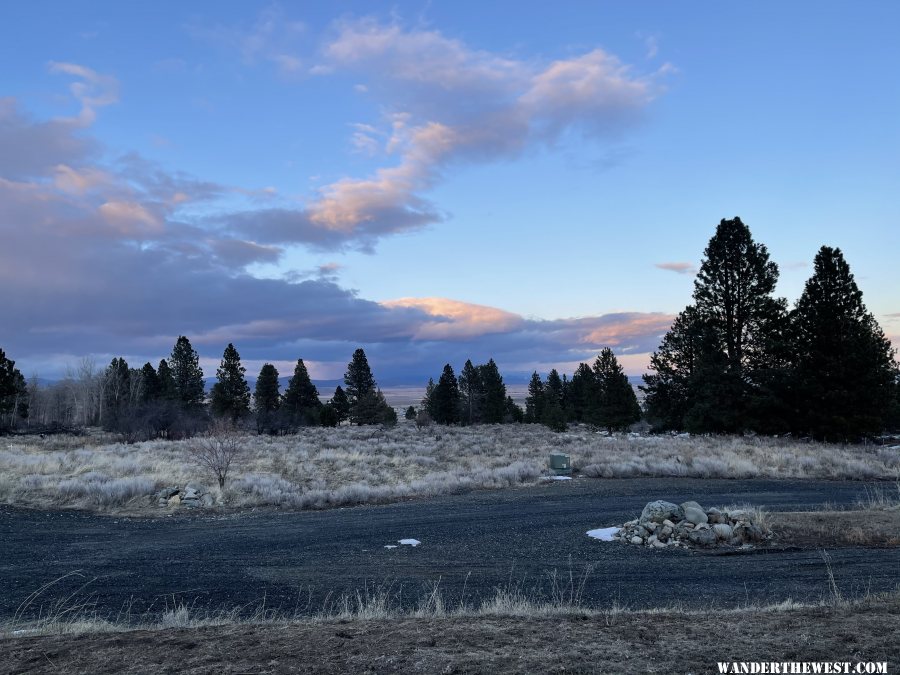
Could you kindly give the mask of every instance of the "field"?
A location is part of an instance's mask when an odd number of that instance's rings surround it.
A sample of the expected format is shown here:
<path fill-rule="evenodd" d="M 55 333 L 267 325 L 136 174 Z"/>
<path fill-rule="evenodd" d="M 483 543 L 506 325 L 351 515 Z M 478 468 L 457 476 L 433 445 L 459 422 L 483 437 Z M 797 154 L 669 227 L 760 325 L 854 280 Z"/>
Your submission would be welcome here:
<path fill-rule="evenodd" d="M 757 437 L 609 436 L 580 427 L 559 435 L 537 426 L 421 429 L 402 423 L 396 428 L 307 429 L 293 437 L 238 436 L 239 453 L 222 490 L 196 461 L 191 440 L 127 445 L 99 432 L 77 437 L 6 437 L 0 449 L 0 524 L 8 548 L 0 576 L 0 672 L 385 672 L 715 672 L 716 661 L 886 661 L 895 668 L 900 646 L 883 638 L 900 617 L 897 558 L 900 533 L 900 450 L 895 446 L 838 446 Z M 758 551 L 658 551 L 585 537 L 586 530 L 624 523 L 655 498 L 696 499 L 707 506 L 752 505 L 774 537 Z M 165 486 L 203 485 L 215 499 L 212 507 L 193 509 L 158 505 L 156 493 Z M 561 451 L 572 456 L 574 481 L 549 481 L 548 454 Z M 411 535 L 423 542 L 417 547 L 385 545 Z"/>
<path fill-rule="evenodd" d="M 164 487 L 192 483 L 208 489 L 219 507 L 240 508 L 265 506 L 298 509 L 317 509 L 359 504 L 373 504 L 473 490 L 534 484 L 549 475 L 549 453 L 569 453 L 576 475 L 592 478 L 660 477 L 758 479 L 894 480 L 900 476 L 900 446 L 829 445 L 759 437 L 609 436 L 581 427 L 559 435 L 537 425 L 517 425 L 419 429 L 407 422 L 391 430 L 369 427 L 309 428 L 294 436 L 275 437 L 248 435 L 239 438 L 239 450 L 223 491 L 194 458 L 190 449 L 197 441 L 156 441 L 125 445 L 107 435 L 6 438 L 0 446 L 0 503 L 43 508 L 77 508 L 114 512 L 156 509 L 155 492 Z"/>

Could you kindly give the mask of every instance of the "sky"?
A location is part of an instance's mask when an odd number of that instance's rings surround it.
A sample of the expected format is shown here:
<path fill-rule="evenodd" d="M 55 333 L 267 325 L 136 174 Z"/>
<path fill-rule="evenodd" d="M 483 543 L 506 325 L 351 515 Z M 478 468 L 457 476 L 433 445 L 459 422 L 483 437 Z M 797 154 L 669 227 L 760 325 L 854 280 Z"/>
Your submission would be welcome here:
<path fill-rule="evenodd" d="M 339 379 L 355 347 L 364 347 L 381 382 L 418 384 L 452 366 L 494 358 L 510 380 L 555 367 L 565 373 L 610 346 L 630 375 L 641 374 L 674 316 L 689 303 L 702 252 L 720 219 L 740 216 L 781 268 L 777 293 L 792 303 L 799 297 L 820 245 L 842 248 L 871 311 L 895 344 L 900 346 L 900 77 L 900 5 L 894 2 L 690 3 L 521 2 L 131 3 L 4 2 L 0 35 L 0 345 L 26 376 L 59 377 L 87 356 L 101 366 L 117 355 L 136 366 L 168 356 L 178 335 L 188 335 L 211 376 L 227 343 L 234 342 L 250 375 L 268 360 L 285 375 L 303 357 L 315 379 Z"/>

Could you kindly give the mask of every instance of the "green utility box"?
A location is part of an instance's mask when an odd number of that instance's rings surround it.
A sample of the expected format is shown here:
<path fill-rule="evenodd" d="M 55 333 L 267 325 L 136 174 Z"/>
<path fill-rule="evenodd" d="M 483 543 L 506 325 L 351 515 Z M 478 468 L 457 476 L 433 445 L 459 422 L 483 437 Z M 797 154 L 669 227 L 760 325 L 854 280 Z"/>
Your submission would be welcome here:
<path fill-rule="evenodd" d="M 556 475 L 566 475 L 571 473 L 571 466 L 570 457 L 565 454 L 550 454 L 550 468 L 554 471 Z"/>

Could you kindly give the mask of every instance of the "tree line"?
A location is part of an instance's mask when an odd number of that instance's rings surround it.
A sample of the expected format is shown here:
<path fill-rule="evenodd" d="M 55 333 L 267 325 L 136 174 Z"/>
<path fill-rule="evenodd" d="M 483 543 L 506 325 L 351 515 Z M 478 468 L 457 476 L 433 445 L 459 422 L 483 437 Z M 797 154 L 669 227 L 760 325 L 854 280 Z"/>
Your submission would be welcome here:
<path fill-rule="evenodd" d="M 26 426 L 39 431 L 72 431 L 85 426 L 97 426 L 119 434 L 127 441 L 161 438 L 184 438 L 205 430 L 217 419 L 242 428 L 254 424 L 258 433 L 275 434 L 292 433 L 305 426 L 335 426 L 346 421 L 360 425 L 394 425 L 398 418 L 378 387 L 363 349 L 355 350 L 344 377 L 344 388 L 337 386 L 331 398 L 323 403 L 302 359 L 298 359 L 286 390 L 281 394 L 279 374 L 274 364 L 266 363 L 261 368 L 252 398 L 238 350 L 231 343 L 225 348 L 215 382 L 208 397 L 198 354 L 186 336 L 179 336 L 170 355 L 155 367 L 149 362 L 138 368 L 131 368 L 124 358 L 114 357 L 104 371 L 98 373 L 90 362 L 83 362 L 77 374 L 68 373 L 62 381 L 48 387 L 41 387 L 36 379 L 28 385 L 14 363 L 0 349 L 0 431 Z"/>
<path fill-rule="evenodd" d="M 426 388 L 426 393 L 418 410 L 411 406 L 406 412 L 406 417 L 427 423 L 431 421 L 446 425 L 468 425 L 486 423 L 540 423 L 556 431 L 565 431 L 570 423 L 585 423 L 611 432 L 625 429 L 641 419 L 641 411 L 634 390 L 612 351 L 607 348 L 600 353 L 592 367 L 581 363 L 571 378 L 564 374 L 561 378 L 556 368 L 551 370 L 544 382 L 536 371 L 531 376 L 524 411 L 506 393 L 506 387 L 493 359 L 486 364 L 475 366 L 468 359 L 457 378 L 450 363 L 445 365 L 437 383 L 431 377 Z"/>
<path fill-rule="evenodd" d="M 780 271 L 763 244 L 755 242 L 746 224 L 737 218 L 720 222 L 706 249 L 694 283 L 693 302 L 678 314 L 650 361 L 650 371 L 643 376 L 644 406 L 641 410 L 634 391 L 611 349 L 603 349 L 592 365 L 581 363 L 570 378 L 552 369 L 545 379 L 533 372 L 524 409 L 512 402 L 494 359 L 477 366 L 468 359 L 457 376 L 448 363 L 436 382 L 430 378 L 420 408 L 409 407 L 406 416 L 424 423 L 455 424 L 540 423 L 561 432 L 571 423 L 584 423 L 611 431 L 626 429 L 643 416 L 654 431 L 789 434 L 830 441 L 850 441 L 900 427 L 900 373 L 891 344 L 863 302 L 861 292 L 840 249 L 822 245 L 815 257 L 813 273 L 793 307 L 774 294 Z M 397 416 L 378 388 L 362 348 L 355 351 L 344 375 L 344 383 L 323 403 L 302 359 L 298 359 L 286 391 L 281 394 L 278 371 L 270 362 L 262 366 L 252 397 L 239 354 L 232 343 L 226 347 L 208 401 L 198 355 L 186 336 L 179 336 L 168 359 L 134 368 L 117 356 L 103 372 L 87 359 L 59 383 L 43 388 L 35 378 L 29 383 L 0 348 L 0 430 L 21 426 L 74 428 L 98 425 L 129 438 L 183 437 L 204 429 L 214 417 L 245 425 L 255 423 L 258 433 L 287 433 L 309 425 L 394 424 Z"/>

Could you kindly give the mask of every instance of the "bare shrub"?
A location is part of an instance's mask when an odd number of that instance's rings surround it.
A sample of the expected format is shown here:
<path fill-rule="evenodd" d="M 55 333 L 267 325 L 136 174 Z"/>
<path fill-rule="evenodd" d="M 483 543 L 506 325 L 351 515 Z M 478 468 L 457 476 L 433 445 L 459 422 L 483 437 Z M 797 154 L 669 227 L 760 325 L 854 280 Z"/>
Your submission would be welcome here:
<path fill-rule="evenodd" d="M 223 489 L 231 466 L 244 451 L 243 436 L 237 432 L 233 425 L 221 421 L 215 423 L 209 431 L 200 437 L 191 440 L 186 447 L 189 454 L 193 461 L 210 472 L 217 480 L 220 490 Z"/>

